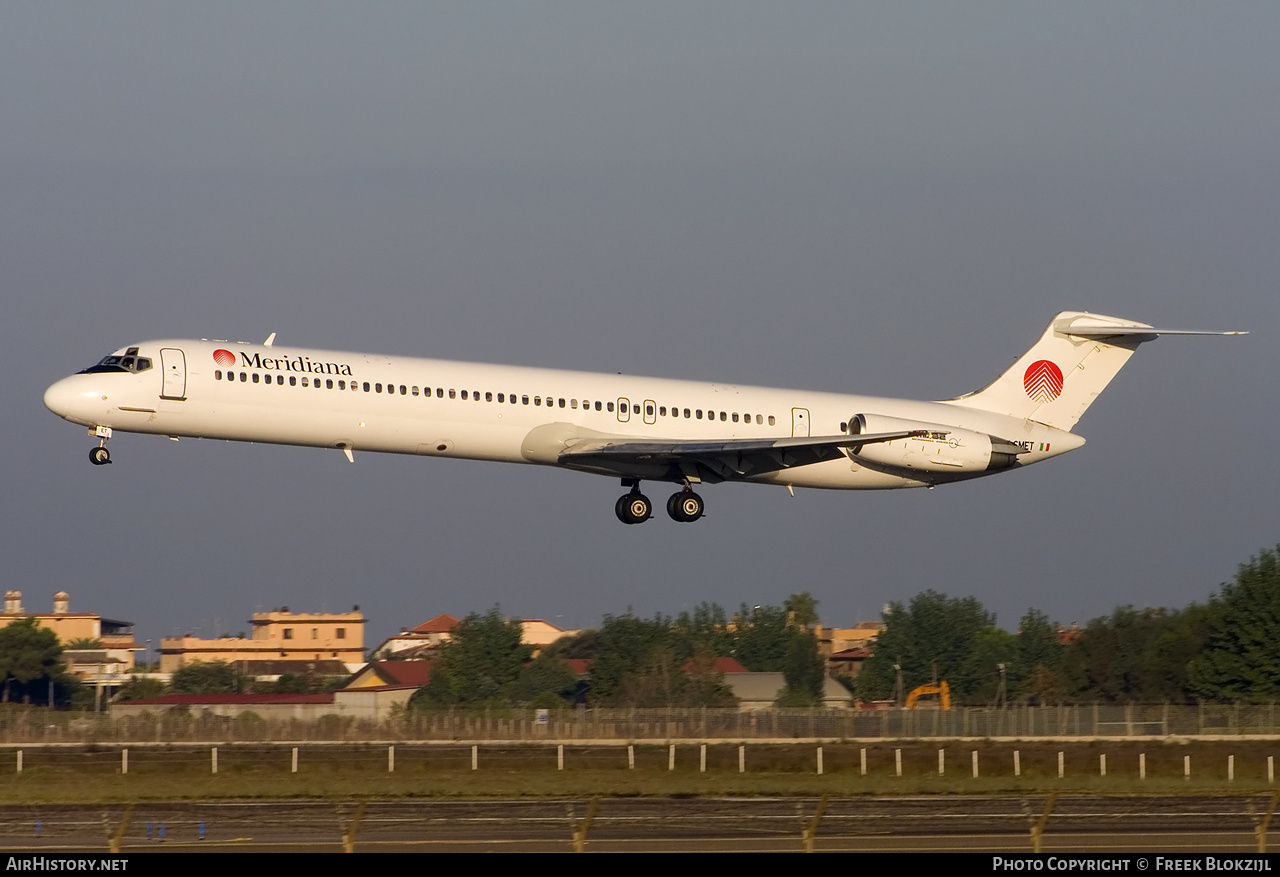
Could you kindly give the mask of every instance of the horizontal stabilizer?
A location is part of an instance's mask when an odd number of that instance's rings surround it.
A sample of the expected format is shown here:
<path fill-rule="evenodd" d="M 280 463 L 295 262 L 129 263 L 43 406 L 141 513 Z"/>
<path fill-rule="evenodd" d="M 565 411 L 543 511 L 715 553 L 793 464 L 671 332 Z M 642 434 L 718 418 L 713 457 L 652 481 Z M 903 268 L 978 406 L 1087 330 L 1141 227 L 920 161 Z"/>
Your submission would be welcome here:
<path fill-rule="evenodd" d="M 1154 340 L 1161 335 L 1201 335 L 1224 336 L 1249 334 L 1241 331 L 1162 329 L 1135 321 L 1069 310 L 1056 316 L 1038 342 L 993 383 L 979 391 L 948 401 L 952 404 L 1034 421 L 1068 432 L 1141 344 Z"/>

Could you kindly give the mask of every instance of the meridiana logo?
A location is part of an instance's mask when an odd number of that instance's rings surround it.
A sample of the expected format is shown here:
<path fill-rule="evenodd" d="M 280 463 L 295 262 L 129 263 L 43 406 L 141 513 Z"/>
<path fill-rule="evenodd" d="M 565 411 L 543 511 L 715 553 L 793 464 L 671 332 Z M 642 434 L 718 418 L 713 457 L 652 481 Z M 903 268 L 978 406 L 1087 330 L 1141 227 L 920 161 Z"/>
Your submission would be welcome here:
<path fill-rule="evenodd" d="M 216 363 L 224 367 L 230 367 L 234 365 L 236 360 L 235 356 L 231 351 L 224 349 L 218 349 L 213 352 L 213 357 Z"/>
<path fill-rule="evenodd" d="M 1064 381 L 1063 373 L 1055 363 L 1047 360 L 1040 360 L 1029 365 L 1024 374 L 1024 388 L 1028 396 L 1035 401 L 1043 403 L 1055 400 L 1062 392 Z"/>

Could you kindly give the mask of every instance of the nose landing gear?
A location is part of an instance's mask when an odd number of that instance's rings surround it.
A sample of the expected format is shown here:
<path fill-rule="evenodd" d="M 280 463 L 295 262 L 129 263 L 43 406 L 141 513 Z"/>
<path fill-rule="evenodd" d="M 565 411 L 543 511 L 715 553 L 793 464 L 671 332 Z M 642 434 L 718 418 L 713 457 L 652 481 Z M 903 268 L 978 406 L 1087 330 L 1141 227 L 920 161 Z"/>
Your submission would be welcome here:
<path fill-rule="evenodd" d="M 110 427 L 96 426 L 89 434 L 100 438 L 99 446 L 90 450 L 89 455 L 90 462 L 97 466 L 111 464 L 110 454 L 105 445 L 106 441 L 110 438 L 112 431 Z"/>

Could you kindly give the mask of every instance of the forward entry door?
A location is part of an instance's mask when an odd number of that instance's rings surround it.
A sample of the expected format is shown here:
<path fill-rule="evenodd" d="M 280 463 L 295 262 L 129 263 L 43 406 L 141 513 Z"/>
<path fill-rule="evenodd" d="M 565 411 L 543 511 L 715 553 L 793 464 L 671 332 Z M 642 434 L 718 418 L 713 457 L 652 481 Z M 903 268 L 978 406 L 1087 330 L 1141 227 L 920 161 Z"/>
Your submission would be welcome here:
<path fill-rule="evenodd" d="M 160 352 L 163 378 L 161 398 L 180 401 L 185 400 L 186 371 L 185 362 L 185 355 L 182 350 L 173 348 L 162 348 Z"/>

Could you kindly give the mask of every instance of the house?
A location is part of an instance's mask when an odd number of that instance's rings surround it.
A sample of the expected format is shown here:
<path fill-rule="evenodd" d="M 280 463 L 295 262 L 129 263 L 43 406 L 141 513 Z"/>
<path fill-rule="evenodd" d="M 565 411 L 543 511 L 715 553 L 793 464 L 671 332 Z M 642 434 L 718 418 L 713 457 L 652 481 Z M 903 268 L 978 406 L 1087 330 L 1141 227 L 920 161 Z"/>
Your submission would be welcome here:
<path fill-rule="evenodd" d="M 457 617 L 447 614 L 441 614 L 410 629 L 403 628 L 372 650 L 370 655 L 385 660 L 410 660 L 430 657 L 441 644 L 449 640 L 455 627 L 460 623 Z M 551 623 L 541 619 L 524 619 L 519 622 L 522 630 L 522 642 L 533 646 L 535 655 L 545 646 L 565 636 L 575 635 L 579 631 L 566 631 Z"/>
<path fill-rule="evenodd" d="M 228 637 L 204 639 L 189 635 L 162 638 L 160 648 L 162 673 L 172 673 L 189 663 L 223 661 L 230 663 L 272 661 L 277 675 L 282 672 L 317 673 L 317 663 L 329 661 L 341 663 L 343 671 L 350 672 L 364 664 L 363 629 L 366 620 L 357 608 L 345 613 L 290 613 L 288 606 L 268 612 L 254 613 L 251 619 L 252 633 L 250 637 Z"/>
<path fill-rule="evenodd" d="M 145 652 L 145 647 L 135 642 L 132 622 L 105 618 L 96 613 L 72 613 L 69 609 L 69 594 L 61 590 L 54 595 L 52 613 L 34 613 L 23 610 L 21 591 L 11 589 L 5 592 L 4 612 L 0 616 L 0 628 L 27 617 L 35 617 L 40 627 L 53 630 L 64 648 L 63 657 L 69 672 L 89 684 L 110 686 L 122 683 L 135 668 L 137 652 Z M 83 644 L 86 648 L 66 649 L 72 643 Z"/>
<path fill-rule="evenodd" d="M 385 660 L 410 660 L 424 657 L 430 654 L 442 643 L 448 640 L 452 631 L 460 621 L 450 614 L 440 614 L 410 629 L 402 628 L 398 634 L 394 634 L 371 651 L 371 656 Z"/>

